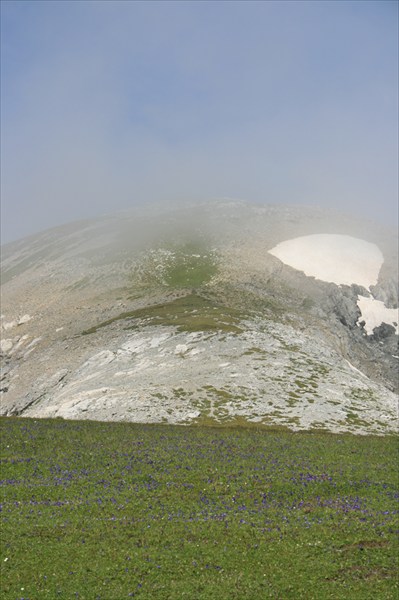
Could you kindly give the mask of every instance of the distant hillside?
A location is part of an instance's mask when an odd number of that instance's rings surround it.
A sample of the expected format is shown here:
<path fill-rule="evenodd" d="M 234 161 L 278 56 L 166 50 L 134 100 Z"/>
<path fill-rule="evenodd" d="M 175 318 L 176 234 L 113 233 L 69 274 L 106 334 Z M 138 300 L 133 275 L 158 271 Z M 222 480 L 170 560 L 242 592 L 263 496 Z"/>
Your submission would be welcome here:
<path fill-rule="evenodd" d="M 287 206 L 258 206 L 233 202 L 214 202 L 192 207 L 169 209 L 152 208 L 59 227 L 2 247 L 2 337 L 1 414 L 142 422 L 193 423 L 238 422 L 283 425 L 295 430 L 316 428 L 363 433 L 383 433 L 397 429 L 398 355 L 397 315 L 398 299 L 398 233 L 366 221 L 309 207 Z"/>

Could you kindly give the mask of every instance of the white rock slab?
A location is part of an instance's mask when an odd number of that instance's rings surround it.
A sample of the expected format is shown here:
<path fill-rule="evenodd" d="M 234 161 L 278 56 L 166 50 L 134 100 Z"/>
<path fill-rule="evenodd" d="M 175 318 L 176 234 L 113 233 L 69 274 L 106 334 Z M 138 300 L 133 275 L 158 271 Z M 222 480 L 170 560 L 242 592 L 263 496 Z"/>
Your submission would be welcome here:
<path fill-rule="evenodd" d="M 18 321 L 18 325 L 24 324 L 30 321 L 33 318 L 28 314 L 24 314 Z"/>
<path fill-rule="evenodd" d="M 2 339 L 0 342 L 0 346 L 1 352 L 5 353 L 9 352 L 12 348 L 13 347 L 13 343 L 12 339 Z"/>

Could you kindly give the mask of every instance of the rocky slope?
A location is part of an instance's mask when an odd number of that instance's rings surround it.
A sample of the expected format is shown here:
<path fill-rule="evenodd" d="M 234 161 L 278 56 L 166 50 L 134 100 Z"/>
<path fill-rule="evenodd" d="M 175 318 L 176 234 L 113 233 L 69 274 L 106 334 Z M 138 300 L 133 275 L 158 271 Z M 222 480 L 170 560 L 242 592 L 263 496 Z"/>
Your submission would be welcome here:
<path fill-rule="evenodd" d="M 316 428 L 363 433 L 384 433 L 397 429 L 398 337 L 394 322 L 367 322 L 360 309 L 359 299 L 377 302 L 384 310 L 397 308 L 397 233 L 367 222 L 308 207 L 255 206 L 233 202 L 216 202 L 194 207 L 143 210 L 60 227 L 2 247 L 2 332 L 1 415 L 180 423 L 248 422 L 283 425 L 295 430 Z M 318 234 L 344 235 L 376 245 L 383 257 L 377 280 L 368 287 L 355 282 L 341 285 L 313 277 L 285 263 L 270 252 L 279 242 Z M 362 266 L 367 275 L 367 260 Z"/>

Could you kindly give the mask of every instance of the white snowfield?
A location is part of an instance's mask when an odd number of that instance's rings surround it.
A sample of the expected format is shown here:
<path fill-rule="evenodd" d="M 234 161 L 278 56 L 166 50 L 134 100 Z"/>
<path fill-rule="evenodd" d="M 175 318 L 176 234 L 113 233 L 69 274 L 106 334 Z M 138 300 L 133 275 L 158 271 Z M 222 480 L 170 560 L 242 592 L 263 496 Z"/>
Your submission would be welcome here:
<path fill-rule="evenodd" d="M 268 252 L 279 259 L 284 263 L 317 279 L 339 285 L 346 285 L 359 284 L 367 289 L 377 283 L 380 269 L 384 261 L 383 255 L 377 245 L 363 240 L 346 235 L 330 234 L 316 234 L 283 241 Z"/>
<path fill-rule="evenodd" d="M 276 245 L 269 253 L 281 260 L 285 264 L 303 272 L 307 275 L 326 282 L 330 282 L 339 285 L 349 285 L 356 284 L 370 290 L 370 286 L 376 285 L 381 267 L 384 261 L 383 254 L 376 244 L 346 235 L 334 234 L 315 234 L 287 240 Z M 357 304 L 362 314 L 358 321 L 358 325 L 364 321 L 367 335 L 372 335 L 374 328 L 380 326 L 383 322 L 394 326 L 398 334 L 398 310 L 385 307 L 384 303 L 373 298 L 359 295 Z"/>

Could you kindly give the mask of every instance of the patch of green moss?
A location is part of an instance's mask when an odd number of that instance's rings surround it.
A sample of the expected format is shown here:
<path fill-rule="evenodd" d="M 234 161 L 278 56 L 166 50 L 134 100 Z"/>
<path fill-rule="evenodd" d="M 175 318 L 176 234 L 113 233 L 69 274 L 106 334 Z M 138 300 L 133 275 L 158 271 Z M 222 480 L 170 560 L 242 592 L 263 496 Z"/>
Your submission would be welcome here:
<path fill-rule="evenodd" d="M 258 355 L 261 357 L 263 357 L 267 355 L 268 354 L 267 351 L 257 347 L 251 347 L 244 352 L 243 355 Z"/>
<path fill-rule="evenodd" d="M 217 266 L 215 256 L 211 253 L 205 251 L 203 247 L 200 247 L 193 244 L 187 244 L 175 250 L 173 257 L 165 271 L 164 279 L 167 286 L 175 288 L 199 288 L 210 281 L 217 271 Z"/>
<path fill-rule="evenodd" d="M 138 327 L 151 325 L 174 326 L 180 331 L 188 332 L 205 331 L 222 331 L 228 333 L 241 333 L 240 320 L 243 315 L 238 311 L 218 305 L 211 300 L 193 293 L 173 300 L 167 303 L 154 305 L 128 312 L 121 313 L 114 317 L 82 332 L 83 335 L 91 334 L 117 321 L 126 321 L 126 329 L 134 329 Z"/>
<path fill-rule="evenodd" d="M 300 425 L 300 418 L 296 416 L 294 418 L 294 416 L 292 417 L 288 417 L 285 419 L 285 423 L 288 424 Z"/>
<path fill-rule="evenodd" d="M 180 399 L 189 399 L 190 396 L 192 396 L 193 392 L 188 391 L 183 389 L 184 388 L 173 388 L 173 394 L 175 398 Z"/>
<path fill-rule="evenodd" d="M 220 399 L 220 400 L 229 401 L 235 398 L 234 397 L 229 391 L 222 389 L 214 388 L 216 387 L 209 385 L 207 385 L 202 388 L 206 391 L 206 392 L 211 394 L 213 396 Z"/>
<path fill-rule="evenodd" d="M 353 400 L 357 400 L 363 402 L 369 402 L 375 400 L 375 396 L 374 391 L 368 388 L 359 388 L 354 387 L 350 389 L 349 393 L 346 394 L 347 397 Z"/>
<path fill-rule="evenodd" d="M 208 283 L 217 272 L 218 267 L 216 254 L 207 248 L 205 244 L 200 242 L 191 242 L 177 241 L 175 242 L 166 242 L 157 249 L 146 252 L 134 266 L 131 272 L 130 281 L 131 293 L 135 296 L 143 289 L 157 287 L 177 289 L 198 289 Z"/>
<path fill-rule="evenodd" d="M 276 424 L 271 421 L 269 422 L 266 418 L 260 422 L 258 421 L 253 421 L 241 415 L 234 415 L 221 422 L 215 418 L 208 416 L 201 416 L 190 422 L 190 426 L 203 427 L 228 428 L 237 428 L 256 429 L 264 431 L 277 432 L 289 432 L 291 431 L 288 426 Z"/>
<path fill-rule="evenodd" d="M 346 413 L 346 420 L 347 424 L 361 426 L 368 426 L 369 424 L 368 422 L 361 418 L 359 416 L 356 412 L 348 410 Z"/>
<path fill-rule="evenodd" d="M 290 391 L 288 395 L 288 400 L 287 402 L 290 407 L 294 406 L 297 402 L 299 400 L 300 396 L 298 393 Z"/>

